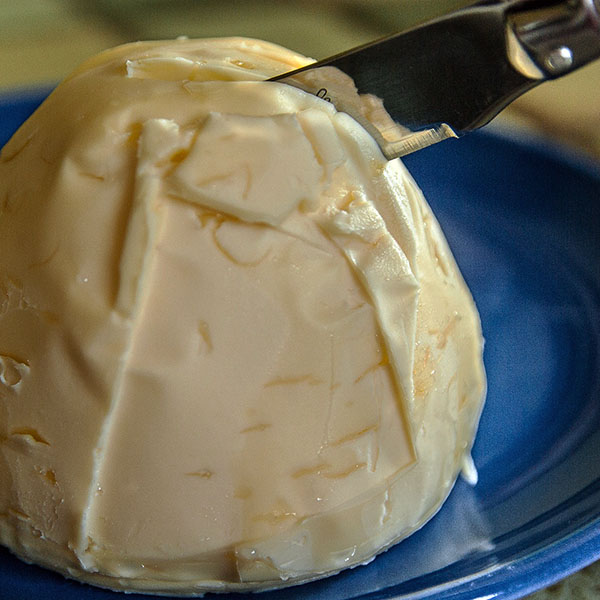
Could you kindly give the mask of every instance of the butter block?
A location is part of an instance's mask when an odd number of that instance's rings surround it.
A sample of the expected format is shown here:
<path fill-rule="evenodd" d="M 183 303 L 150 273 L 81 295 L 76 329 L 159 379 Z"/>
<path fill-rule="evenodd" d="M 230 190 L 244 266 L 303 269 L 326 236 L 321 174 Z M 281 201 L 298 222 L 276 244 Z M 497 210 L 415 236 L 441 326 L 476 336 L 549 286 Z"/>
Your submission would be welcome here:
<path fill-rule="evenodd" d="M 83 581 L 112 589 L 195 596 L 210 591 L 265 589 L 306 582 L 365 562 L 422 526 L 439 509 L 469 457 L 485 393 L 481 329 L 476 308 L 436 220 L 413 179 L 399 160 L 387 161 L 363 127 L 324 100 L 268 78 L 308 63 L 309 59 L 267 42 L 238 38 L 132 43 L 94 57 L 64 80 L 0 153 L 0 542 L 21 557 Z"/>

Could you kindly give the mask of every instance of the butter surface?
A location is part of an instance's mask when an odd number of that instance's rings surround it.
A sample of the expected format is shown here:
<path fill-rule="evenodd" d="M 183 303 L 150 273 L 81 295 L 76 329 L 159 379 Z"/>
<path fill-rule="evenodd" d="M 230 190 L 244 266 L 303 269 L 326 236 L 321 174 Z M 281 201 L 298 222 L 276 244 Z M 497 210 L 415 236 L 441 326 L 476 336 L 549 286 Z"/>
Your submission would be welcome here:
<path fill-rule="evenodd" d="M 269 588 L 309 580 L 364 562 L 422 525 L 444 501 L 472 445 L 485 387 L 478 315 L 433 214 L 400 161 L 386 162 L 373 140 L 356 122 L 321 99 L 266 78 L 305 64 L 308 59 L 267 43 L 236 38 L 132 44 L 91 59 L 59 86 L 0 153 L 0 541 L 24 558 L 101 586 L 161 593 L 199 594 L 208 590 Z"/>

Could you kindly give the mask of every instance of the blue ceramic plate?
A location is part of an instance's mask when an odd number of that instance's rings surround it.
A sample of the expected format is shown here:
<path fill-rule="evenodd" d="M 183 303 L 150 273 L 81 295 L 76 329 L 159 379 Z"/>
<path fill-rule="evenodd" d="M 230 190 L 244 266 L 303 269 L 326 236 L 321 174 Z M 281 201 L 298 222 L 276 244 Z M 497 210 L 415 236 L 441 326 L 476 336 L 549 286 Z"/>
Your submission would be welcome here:
<path fill-rule="evenodd" d="M 371 563 L 322 581 L 259 596 L 260 600 L 439 599 L 515 599 L 551 583 L 600 558 L 600 168 L 546 144 L 487 134 L 474 134 L 458 141 L 448 141 L 408 157 L 407 163 L 440 220 L 479 307 L 487 343 L 485 356 L 489 380 L 489 392 L 473 454 L 481 479 L 474 489 L 460 480 L 443 509 L 424 528 Z M 56 574 L 22 563 L 0 548 L 0 595 L 3 600 L 122 600 L 125 596 L 65 580 Z M 44 97 L 44 91 L 0 98 L 0 146 Z M 238 600 L 247 596 L 231 595 L 226 598 Z"/>

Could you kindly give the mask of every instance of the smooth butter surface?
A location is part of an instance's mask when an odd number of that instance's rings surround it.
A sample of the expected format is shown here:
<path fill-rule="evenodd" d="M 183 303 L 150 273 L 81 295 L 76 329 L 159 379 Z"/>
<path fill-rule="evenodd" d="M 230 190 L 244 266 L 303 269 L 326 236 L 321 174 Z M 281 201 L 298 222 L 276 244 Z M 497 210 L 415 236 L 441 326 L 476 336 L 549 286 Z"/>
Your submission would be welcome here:
<path fill-rule="evenodd" d="M 111 587 L 175 593 L 199 593 L 208 589 L 270 587 L 311 579 L 364 561 L 421 525 L 445 499 L 474 437 L 484 389 L 479 318 L 441 233 L 420 192 L 399 161 L 386 162 L 369 136 L 354 121 L 322 100 L 285 85 L 261 80 L 305 63 L 307 59 L 268 43 L 236 39 L 130 44 L 91 59 L 62 84 L 4 148 L 0 158 L 0 539 L 18 554 L 84 580 Z"/>

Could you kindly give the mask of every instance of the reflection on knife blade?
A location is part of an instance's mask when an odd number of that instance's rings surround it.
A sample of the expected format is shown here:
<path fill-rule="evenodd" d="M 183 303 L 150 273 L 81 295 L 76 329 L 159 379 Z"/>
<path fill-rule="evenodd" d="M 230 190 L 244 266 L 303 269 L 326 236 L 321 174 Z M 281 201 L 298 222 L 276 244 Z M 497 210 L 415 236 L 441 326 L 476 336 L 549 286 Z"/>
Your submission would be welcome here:
<path fill-rule="evenodd" d="M 405 155 L 450 137 L 458 137 L 487 123 L 514 99 L 543 81 L 566 74 L 600 56 L 600 33 L 599 0 L 486 0 L 407 31 L 349 51 L 274 78 L 308 91 L 334 103 L 337 109 L 351 115 L 371 133 L 388 159 Z"/>

